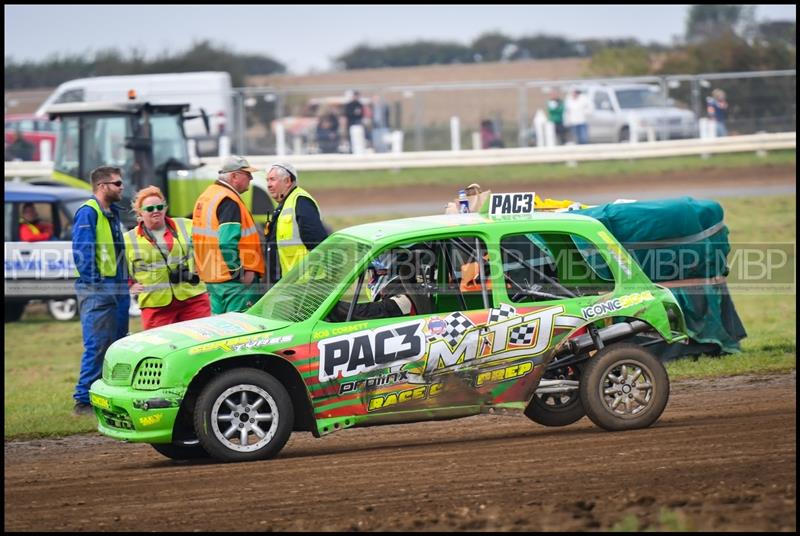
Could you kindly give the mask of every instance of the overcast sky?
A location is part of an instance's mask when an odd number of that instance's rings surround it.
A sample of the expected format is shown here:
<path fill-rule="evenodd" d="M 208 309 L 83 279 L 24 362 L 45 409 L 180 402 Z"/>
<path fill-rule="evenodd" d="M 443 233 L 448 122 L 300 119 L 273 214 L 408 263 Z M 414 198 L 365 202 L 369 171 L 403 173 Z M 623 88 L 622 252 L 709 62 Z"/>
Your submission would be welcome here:
<path fill-rule="evenodd" d="M 542 33 L 575 39 L 633 37 L 644 43 L 655 42 L 669 44 L 684 32 L 688 5 L 607 5 L 595 6 L 515 5 L 453 6 L 431 5 L 315 5 L 269 6 L 235 5 L 218 6 L 186 5 L 5 5 L 5 55 L 17 61 L 40 60 L 57 53 L 85 54 L 113 47 L 127 55 L 134 46 L 151 58 L 160 53 L 184 51 L 196 40 L 207 39 L 238 52 L 265 54 L 285 64 L 290 72 L 300 74 L 313 70 L 322 71 L 332 69 L 332 59 L 359 44 L 381 45 L 408 42 L 418 39 L 455 41 L 465 45 L 486 31 L 499 31 L 514 38 Z M 756 20 L 796 20 L 796 5 L 757 5 Z"/>

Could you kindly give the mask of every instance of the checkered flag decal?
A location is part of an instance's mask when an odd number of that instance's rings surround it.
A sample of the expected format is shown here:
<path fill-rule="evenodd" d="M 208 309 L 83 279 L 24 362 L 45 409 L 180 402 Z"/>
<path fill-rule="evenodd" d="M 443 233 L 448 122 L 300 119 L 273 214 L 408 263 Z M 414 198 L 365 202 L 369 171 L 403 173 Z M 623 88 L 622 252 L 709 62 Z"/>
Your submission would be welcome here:
<path fill-rule="evenodd" d="M 509 341 L 510 344 L 519 345 L 530 345 L 533 339 L 535 332 L 535 327 L 529 324 L 518 327 L 511 330 Z"/>
<path fill-rule="evenodd" d="M 516 315 L 515 307 L 502 303 L 498 309 L 492 308 L 490 310 L 487 323 L 492 323 L 504 320 Z"/>
<path fill-rule="evenodd" d="M 470 319 L 458 312 L 456 312 L 443 319 L 447 325 L 443 338 L 450 346 L 454 346 L 465 332 L 474 326 L 473 322 Z"/>

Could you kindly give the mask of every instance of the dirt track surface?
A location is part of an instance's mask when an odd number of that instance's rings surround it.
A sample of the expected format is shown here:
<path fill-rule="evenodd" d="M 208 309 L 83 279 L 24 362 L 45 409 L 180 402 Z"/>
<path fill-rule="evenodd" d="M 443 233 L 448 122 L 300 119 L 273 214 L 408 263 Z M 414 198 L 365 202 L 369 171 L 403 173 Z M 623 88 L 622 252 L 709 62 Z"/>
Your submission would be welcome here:
<path fill-rule="evenodd" d="M 639 528 L 739 531 L 796 531 L 796 373 L 787 374 L 673 382 L 670 402 L 660 420 L 649 429 L 613 433 L 602 431 L 585 418 L 566 428 L 544 428 L 521 416 L 484 415 L 458 420 L 344 430 L 317 440 L 308 433 L 295 433 L 277 460 L 241 464 L 183 463 L 168 461 L 146 444 L 124 444 L 93 434 L 63 439 L 5 443 L 5 529 L 11 531 L 301 531 L 454 530 L 577 531 L 609 530 L 635 518 Z"/>

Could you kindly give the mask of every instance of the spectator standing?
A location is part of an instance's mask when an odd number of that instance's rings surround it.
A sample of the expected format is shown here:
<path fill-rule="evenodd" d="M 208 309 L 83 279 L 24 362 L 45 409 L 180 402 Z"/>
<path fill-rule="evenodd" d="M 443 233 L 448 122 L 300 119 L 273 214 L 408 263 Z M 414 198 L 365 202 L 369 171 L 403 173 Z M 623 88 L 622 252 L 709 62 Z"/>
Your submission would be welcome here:
<path fill-rule="evenodd" d="M 384 99 L 379 95 L 374 95 L 371 103 L 372 109 L 372 145 L 375 151 L 380 153 L 388 151 L 389 145 L 386 140 L 386 136 L 389 132 L 390 125 L 389 118 L 389 107 Z"/>
<path fill-rule="evenodd" d="M 75 264 L 79 275 L 75 283 L 84 347 L 78 380 L 73 397 L 75 401 L 74 415 L 93 415 L 93 410 L 89 402 L 89 389 L 92 383 L 101 376 L 104 356 L 109 346 L 128 332 L 130 299 L 128 287 L 122 222 L 119 208 L 115 203 L 121 200 L 124 187 L 121 168 L 102 165 L 91 172 L 90 177 L 94 196 L 77 209 L 74 219 L 72 245 Z"/>
<path fill-rule="evenodd" d="M 564 102 L 560 94 L 557 90 L 552 90 L 550 98 L 547 102 L 547 106 L 548 120 L 554 124 L 556 136 L 560 145 L 566 144 L 566 129 L 564 125 Z"/>
<path fill-rule="evenodd" d="M 589 142 L 588 133 L 587 116 L 591 109 L 591 105 L 586 94 L 575 87 L 566 99 L 564 105 L 564 124 L 570 127 L 576 144 L 585 144 Z"/>
<path fill-rule="evenodd" d="M 137 215 L 138 225 L 125 234 L 125 249 L 128 269 L 131 280 L 130 293 L 137 296 L 144 330 L 181 321 L 211 316 L 209 297 L 205 285 L 195 272 L 191 237 L 192 221 L 186 218 L 171 218 L 166 216 L 167 205 L 164 195 L 157 186 L 150 186 L 139 191 L 133 202 L 133 210 Z"/>
<path fill-rule="evenodd" d="M 298 175 L 293 165 L 286 163 L 275 163 L 269 169 L 267 179 L 268 190 L 270 195 L 278 204 L 271 217 L 266 229 L 266 250 L 267 284 L 274 284 L 314 248 L 329 235 L 322 222 L 318 204 L 309 193 L 297 185 Z"/>
<path fill-rule="evenodd" d="M 726 124 L 728 112 L 728 104 L 725 93 L 721 88 L 717 88 L 712 91 L 712 96 L 707 99 L 707 112 L 710 119 L 714 120 L 715 124 L 716 132 L 717 137 L 724 137 L 728 135 Z"/>
<path fill-rule="evenodd" d="M 192 225 L 192 238 L 195 262 L 201 280 L 205 282 L 211 299 L 211 310 L 213 314 L 245 310 L 254 304 L 262 294 L 259 281 L 264 275 L 264 259 L 259 234 L 252 216 L 241 198 L 241 194 L 247 191 L 253 178 L 252 173 L 256 171 L 244 157 L 233 155 L 225 159 L 219 172 L 219 178 L 200 195 L 194 207 Z"/>
<path fill-rule="evenodd" d="M 41 220 L 35 207 L 32 202 L 27 202 L 22 205 L 22 217 L 20 221 L 19 228 L 20 239 L 24 241 L 31 242 L 46 241 L 53 238 L 53 224 Z"/>
<path fill-rule="evenodd" d="M 364 115 L 364 107 L 360 100 L 360 93 L 354 90 L 350 96 L 350 100 L 345 104 L 344 113 L 346 119 L 347 137 L 350 142 L 350 152 L 353 152 L 353 147 L 351 127 L 357 125 L 363 125 Z"/>
<path fill-rule="evenodd" d="M 491 120 L 486 119 L 481 121 L 480 132 L 482 149 L 497 148 L 503 148 L 504 146 L 502 141 L 498 135 L 494 125 Z"/>
<path fill-rule="evenodd" d="M 340 141 L 339 128 L 339 121 L 337 117 L 330 108 L 326 108 L 318 120 L 316 130 L 317 143 L 321 153 L 338 153 Z"/>
<path fill-rule="evenodd" d="M 15 137 L 12 143 L 8 147 L 8 159 L 13 160 L 32 161 L 35 150 L 34 144 L 25 139 L 21 131 L 17 130 L 15 133 Z"/>

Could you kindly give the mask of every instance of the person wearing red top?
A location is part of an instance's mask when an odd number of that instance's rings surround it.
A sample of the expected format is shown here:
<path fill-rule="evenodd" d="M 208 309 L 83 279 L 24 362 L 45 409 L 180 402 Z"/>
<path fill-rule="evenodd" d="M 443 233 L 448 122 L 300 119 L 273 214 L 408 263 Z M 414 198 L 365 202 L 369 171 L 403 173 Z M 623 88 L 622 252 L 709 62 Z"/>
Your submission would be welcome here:
<path fill-rule="evenodd" d="M 131 293 L 136 296 L 142 312 L 142 323 L 145 330 L 181 321 L 211 316 L 210 300 L 205 285 L 195 271 L 192 239 L 192 221 L 186 218 L 171 218 L 166 216 L 167 202 L 157 186 L 149 186 L 139 192 L 133 202 L 133 210 L 137 213 L 138 225 L 124 235 Z"/>
<path fill-rule="evenodd" d="M 32 203 L 28 202 L 23 204 L 22 209 L 22 219 L 19 226 L 20 239 L 24 241 L 31 242 L 45 241 L 50 240 L 53 236 L 53 228 L 52 224 L 41 220 L 36 209 Z"/>

